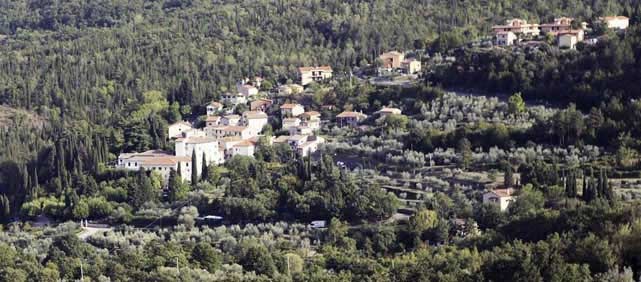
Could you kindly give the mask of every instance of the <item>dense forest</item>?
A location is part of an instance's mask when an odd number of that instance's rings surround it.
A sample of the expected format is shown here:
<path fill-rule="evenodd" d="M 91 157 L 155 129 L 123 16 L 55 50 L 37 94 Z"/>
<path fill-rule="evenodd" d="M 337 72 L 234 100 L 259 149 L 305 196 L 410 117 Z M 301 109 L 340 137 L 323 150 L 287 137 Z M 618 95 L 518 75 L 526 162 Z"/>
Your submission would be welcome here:
<path fill-rule="evenodd" d="M 566 53 L 547 45 L 518 52 L 474 47 L 471 43 L 489 39 L 492 25 L 517 16 L 537 23 L 565 15 L 590 22 L 603 15 L 626 15 L 633 24 L 641 22 L 641 4 L 635 0 L 460 1 L 428 0 L 358 1 L 312 0 L 277 1 L 177 0 L 148 1 L 140 0 L 0 0 L 0 224 L 0 281 L 53 281 L 83 278 L 93 281 L 627 281 L 641 277 L 641 210 L 632 190 L 615 191 L 607 177 L 639 175 L 641 103 L 641 27 L 633 27 L 621 34 L 609 33 L 597 44 Z M 364 121 L 372 129 L 363 132 L 334 128 L 323 131 L 334 140 L 316 159 L 295 157 L 290 147 L 259 141 L 254 158 L 237 157 L 220 166 L 208 165 L 203 175 L 186 184 L 173 172 L 164 193 L 160 176 L 145 171 L 127 172 L 111 168 L 118 153 L 173 148 L 166 135 L 168 123 L 201 117 L 208 102 L 233 89 L 243 77 L 265 77 L 261 91 L 296 79 L 297 66 L 327 64 L 334 68 L 336 80 L 331 91 L 313 90 L 312 106 L 335 105 L 332 115 L 345 109 L 372 112 L 387 104 L 403 108 L 404 115 Z M 421 168 L 433 162 L 455 177 L 462 170 L 486 170 L 501 175 L 506 186 L 521 186 L 519 197 L 506 212 L 482 203 L 482 191 L 432 179 L 431 198 L 420 199 L 410 219 L 400 224 L 386 222 L 401 206 L 402 201 L 374 180 L 397 175 L 423 177 Z M 375 65 L 381 52 L 401 49 L 426 60 L 438 52 L 456 57 L 455 63 L 431 69 L 423 85 L 406 88 L 353 85 L 346 73 Z M 76 222 L 38 229 L 19 222 L 43 217 L 59 222 L 89 219 L 120 226 L 103 236 L 80 240 Z M 508 101 L 451 97 L 440 86 L 512 95 Z M 363 164 L 383 170 L 362 169 L 356 174 L 338 165 L 337 160 L 348 155 L 368 160 Z M 228 224 L 218 227 L 201 227 L 196 221 L 198 215 L 222 215 Z M 553 111 L 526 106 L 522 98 L 561 106 Z M 304 224 L 320 219 L 328 221 L 326 230 L 311 229 Z"/>

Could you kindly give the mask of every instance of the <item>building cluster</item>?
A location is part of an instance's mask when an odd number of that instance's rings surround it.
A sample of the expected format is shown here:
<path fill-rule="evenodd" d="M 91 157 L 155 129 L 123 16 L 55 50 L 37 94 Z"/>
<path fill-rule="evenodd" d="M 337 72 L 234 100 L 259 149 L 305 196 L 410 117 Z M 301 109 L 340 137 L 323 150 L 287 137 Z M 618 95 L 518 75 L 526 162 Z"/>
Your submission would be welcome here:
<path fill-rule="evenodd" d="M 132 170 L 138 170 L 142 169 L 159 172 L 166 180 L 173 169 L 178 172 L 186 182 L 191 179 L 192 170 L 196 170 L 199 176 L 202 172 L 202 167 L 211 164 L 220 164 L 237 155 L 246 156 L 253 156 L 262 131 L 269 122 L 268 112 L 274 104 L 274 100 L 258 97 L 259 78 L 255 78 L 251 83 L 244 79 L 237 87 L 238 92 L 234 94 L 225 93 L 222 97 L 223 102 L 213 101 L 206 106 L 206 116 L 203 128 L 196 128 L 191 122 L 183 121 L 172 124 L 168 127 L 168 137 L 174 140 L 175 147 L 174 154 L 156 150 L 139 153 L 124 153 L 119 155 L 117 167 Z M 271 143 L 284 143 L 290 145 L 295 152 L 304 157 L 314 153 L 325 140 L 315 134 L 321 128 L 321 114 L 316 111 L 306 111 L 302 105 L 293 103 L 286 103 L 279 106 L 283 129 L 290 135 L 264 139 Z M 250 109 L 240 114 L 234 114 L 234 108 L 241 104 L 248 105 Z M 331 77 L 331 68 L 322 68 L 322 70 L 329 69 L 330 75 L 313 73 L 315 77 Z M 196 156 L 196 162 L 192 163 L 192 156 Z M 290 90 L 297 87 L 289 84 Z"/>
<path fill-rule="evenodd" d="M 414 58 L 405 58 L 405 54 L 397 51 L 390 51 L 380 55 L 379 58 L 382 62 L 382 68 L 389 70 L 399 70 L 407 74 L 415 74 L 421 71 L 421 62 Z"/>
<path fill-rule="evenodd" d="M 540 24 L 534 23 L 529 23 L 525 20 L 521 19 L 508 19 L 504 25 L 496 25 L 492 27 L 495 37 L 495 44 L 501 46 L 509 46 L 519 44 L 521 39 L 526 38 L 534 38 L 541 35 L 550 35 L 554 36 L 559 47 L 562 48 L 575 49 L 577 44 L 585 40 L 585 32 L 587 29 L 587 23 L 583 22 L 578 25 L 573 26 L 574 18 L 562 17 L 560 18 L 555 18 L 553 22 Z M 626 29 L 629 25 L 629 18 L 621 16 L 615 16 L 613 17 L 604 17 L 598 19 L 602 24 L 608 28 L 617 29 Z"/>

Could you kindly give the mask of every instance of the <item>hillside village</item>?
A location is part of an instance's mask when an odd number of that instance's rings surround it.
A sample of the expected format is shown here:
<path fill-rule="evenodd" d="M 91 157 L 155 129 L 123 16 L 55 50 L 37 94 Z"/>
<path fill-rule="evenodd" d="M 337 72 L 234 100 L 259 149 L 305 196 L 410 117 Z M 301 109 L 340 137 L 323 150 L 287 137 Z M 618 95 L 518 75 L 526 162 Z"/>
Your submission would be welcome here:
<path fill-rule="evenodd" d="M 0 249 L 0 281 L 216 281 L 289 282 L 544 281 L 641 282 L 641 42 L 641 2 L 634 0 L 441 1 L 409 0 L 363 1 L 319 0 L 292 1 L 96 0 L 0 0 Z"/>

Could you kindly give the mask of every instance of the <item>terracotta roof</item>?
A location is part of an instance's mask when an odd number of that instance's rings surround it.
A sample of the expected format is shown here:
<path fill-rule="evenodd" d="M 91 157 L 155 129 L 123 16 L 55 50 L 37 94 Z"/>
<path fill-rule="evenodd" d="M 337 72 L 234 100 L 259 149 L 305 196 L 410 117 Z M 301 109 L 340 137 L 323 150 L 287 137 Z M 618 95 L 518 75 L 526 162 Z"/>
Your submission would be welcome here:
<path fill-rule="evenodd" d="M 379 112 L 389 112 L 402 111 L 398 108 L 388 107 L 384 107 L 380 109 Z"/>
<path fill-rule="evenodd" d="M 314 111 L 307 111 L 309 112 L 305 112 L 301 115 L 303 116 L 310 117 L 316 116 L 320 116 L 321 115 L 320 112 Z"/>
<path fill-rule="evenodd" d="M 223 128 L 224 131 L 241 132 L 247 129 L 247 127 L 243 126 L 227 126 Z"/>
<path fill-rule="evenodd" d="M 180 121 L 175 123 L 174 123 L 168 126 L 170 126 L 170 127 L 179 125 L 183 125 L 191 127 L 192 125 L 188 122 L 184 121 Z"/>
<path fill-rule="evenodd" d="M 240 119 L 240 116 L 235 114 L 230 114 L 232 115 L 226 115 L 222 118 L 231 119 Z"/>
<path fill-rule="evenodd" d="M 292 140 L 296 141 L 305 140 L 308 138 L 308 135 L 293 135 L 288 137 L 288 140 Z"/>
<path fill-rule="evenodd" d="M 356 117 L 360 117 L 364 115 L 363 114 L 358 112 L 349 111 L 345 111 L 335 116 L 338 118 Z"/>
<path fill-rule="evenodd" d="M 513 189 L 507 188 L 509 189 L 495 189 L 489 192 L 490 193 L 492 193 L 499 197 L 509 197 L 513 196 Z"/>
<path fill-rule="evenodd" d="M 248 119 L 264 119 L 268 118 L 267 114 L 263 113 L 265 112 L 257 111 L 247 111 L 243 113 L 243 116 Z"/>
<path fill-rule="evenodd" d="M 289 137 L 290 136 L 283 135 L 281 136 L 276 137 L 273 141 L 273 143 L 283 143 L 287 142 L 287 141 Z"/>
<path fill-rule="evenodd" d="M 244 140 L 234 145 L 234 147 L 251 147 L 255 146 L 255 143 L 249 140 Z"/>
<path fill-rule="evenodd" d="M 316 67 L 299 67 L 299 72 L 317 71 L 332 71 L 332 70 L 331 66 L 318 66 Z"/>
<path fill-rule="evenodd" d="M 213 101 L 208 105 L 218 108 L 222 108 L 223 106 L 223 104 L 219 102 Z"/>
<path fill-rule="evenodd" d="M 184 142 L 188 144 L 199 144 L 216 142 L 218 140 L 217 139 L 209 137 L 189 137 L 187 138 L 180 138 L 175 141 L 180 142 Z"/>
<path fill-rule="evenodd" d="M 145 165 L 174 165 L 178 163 L 179 162 L 186 162 L 191 161 L 191 157 L 183 157 L 172 156 L 168 157 L 157 157 L 141 159 L 140 162 Z"/>
<path fill-rule="evenodd" d="M 289 103 L 286 103 L 282 105 L 281 104 L 280 109 L 293 109 L 294 107 L 301 106 L 302 108 L 302 105 Z"/>
<path fill-rule="evenodd" d="M 605 16 L 607 17 L 602 17 L 599 19 L 606 20 L 616 20 L 614 19 L 625 20 L 630 18 L 623 16 L 622 16 Z"/>
<path fill-rule="evenodd" d="M 381 56 L 395 56 L 404 55 L 400 52 L 396 51 L 389 51 L 391 52 L 387 52 L 380 55 Z"/>
<path fill-rule="evenodd" d="M 207 122 L 211 122 L 218 121 L 222 118 L 219 116 L 208 116 L 206 119 Z"/>
<path fill-rule="evenodd" d="M 284 118 L 282 121 L 282 123 L 289 123 L 299 121 L 301 120 L 298 118 Z"/>

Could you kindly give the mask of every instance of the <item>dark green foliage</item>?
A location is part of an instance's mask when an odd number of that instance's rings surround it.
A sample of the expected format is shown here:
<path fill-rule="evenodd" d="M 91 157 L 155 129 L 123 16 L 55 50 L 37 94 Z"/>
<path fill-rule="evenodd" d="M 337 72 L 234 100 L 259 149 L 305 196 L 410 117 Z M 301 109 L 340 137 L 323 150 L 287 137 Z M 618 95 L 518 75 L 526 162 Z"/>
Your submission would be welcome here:
<path fill-rule="evenodd" d="M 198 176 L 197 157 L 195 149 L 192 151 L 191 162 L 191 167 L 190 165 L 191 171 L 191 184 L 195 186 L 198 182 L 199 178 Z"/>

